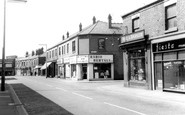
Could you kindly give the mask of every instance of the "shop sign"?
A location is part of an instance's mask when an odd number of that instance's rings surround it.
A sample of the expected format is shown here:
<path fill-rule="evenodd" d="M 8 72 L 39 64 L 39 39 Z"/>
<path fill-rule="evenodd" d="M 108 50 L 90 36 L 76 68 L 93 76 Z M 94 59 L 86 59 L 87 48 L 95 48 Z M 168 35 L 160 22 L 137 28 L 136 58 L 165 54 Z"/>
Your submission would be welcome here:
<path fill-rule="evenodd" d="M 77 63 L 88 63 L 88 55 L 80 55 L 82 56 L 77 56 Z"/>
<path fill-rule="evenodd" d="M 176 40 L 170 41 L 159 43 L 153 44 L 153 52 L 157 52 L 164 51 L 172 50 L 181 49 L 185 48 L 185 39 L 179 39 L 181 40 Z"/>
<path fill-rule="evenodd" d="M 92 63 L 113 63 L 113 55 L 89 55 L 89 62 Z"/>
<path fill-rule="evenodd" d="M 74 56 L 72 57 L 70 57 L 70 64 L 76 64 L 77 60 L 75 59 L 78 57 Z"/>
<path fill-rule="evenodd" d="M 63 57 L 62 59 L 58 59 L 57 62 L 57 64 L 63 64 L 64 62 L 63 61 Z"/>
<path fill-rule="evenodd" d="M 137 40 L 145 38 L 144 37 L 144 30 L 141 30 L 143 31 L 139 31 L 128 35 L 123 36 L 121 39 L 121 43 L 124 43 Z"/>
<path fill-rule="evenodd" d="M 69 63 L 69 57 L 65 58 L 64 59 L 64 63 Z"/>

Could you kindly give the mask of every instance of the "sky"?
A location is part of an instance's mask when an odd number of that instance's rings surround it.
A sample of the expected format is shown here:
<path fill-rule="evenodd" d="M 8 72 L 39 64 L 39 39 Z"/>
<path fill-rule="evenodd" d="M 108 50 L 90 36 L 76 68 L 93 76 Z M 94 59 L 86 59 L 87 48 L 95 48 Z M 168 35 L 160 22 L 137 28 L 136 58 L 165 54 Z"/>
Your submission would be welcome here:
<path fill-rule="evenodd" d="M 94 15 L 97 21 L 98 20 L 106 22 L 108 21 L 108 15 L 111 14 L 113 23 L 122 23 L 121 16 L 139 8 L 152 2 L 157 0 L 27 0 L 27 3 L 17 3 L 7 0 L 6 9 L 6 39 L 5 52 L 5 56 L 16 55 L 19 57 L 24 57 L 27 51 L 31 54 L 31 52 L 42 47 L 46 50 L 45 46 L 38 45 L 40 44 L 47 44 L 48 49 L 49 48 L 55 45 L 61 41 L 64 34 L 65 38 L 68 31 L 70 35 L 78 31 L 79 29 L 79 24 L 82 23 L 82 28 L 83 28 L 92 24 L 92 19 Z M 3 30 L 4 32 L 3 25 L 4 21 L 3 20 L 4 15 L 3 12 L 4 5 L 3 0 L 0 0 L 0 59 L 2 59 L 3 35 Z"/>

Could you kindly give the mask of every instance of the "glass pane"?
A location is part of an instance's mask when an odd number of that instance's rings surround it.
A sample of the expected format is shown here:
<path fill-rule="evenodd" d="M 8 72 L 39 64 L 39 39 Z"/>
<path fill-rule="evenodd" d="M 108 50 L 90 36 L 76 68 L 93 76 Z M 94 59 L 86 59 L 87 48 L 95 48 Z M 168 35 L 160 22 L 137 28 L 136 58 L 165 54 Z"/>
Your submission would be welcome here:
<path fill-rule="evenodd" d="M 130 80 L 143 81 L 147 80 L 146 79 L 145 74 L 145 58 L 142 58 L 138 59 L 134 59 L 130 60 L 130 76 L 131 74 L 130 79 Z"/>
<path fill-rule="evenodd" d="M 166 88 L 176 90 L 184 90 L 185 92 L 185 66 L 184 61 L 177 61 L 173 62 L 165 62 L 164 65 L 164 88 Z"/>
<path fill-rule="evenodd" d="M 154 76 L 155 74 L 155 79 L 156 89 L 161 89 L 162 87 L 162 63 L 155 63 L 154 66 L 155 66 L 154 69 L 155 67 L 154 73 L 155 71 Z"/>
<path fill-rule="evenodd" d="M 105 39 L 99 39 L 99 44 L 98 45 L 99 49 L 105 49 Z"/>
<path fill-rule="evenodd" d="M 162 59 L 162 54 L 155 54 L 154 57 L 154 61 L 161 61 Z"/>
<path fill-rule="evenodd" d="M 163 60 L 173 60 L 177 59 L 177 52 L 171 52 L 169 53 L 164 53 L 163 58 Z"/>
<path fill-rule="evenodd" d="M 168 7 L 167 8 L 167 18 L 170 18 L 176 16 L 176 5 L 175 4 Z"/>
<path fill-rule="evenodd" d="M 168 19 L 167 23 L 168 27 L 168 30 L 170 28 L 177 27 L 177 20 L 175 16 L 174 18 Z"/>
<path fill-rule="evenodd" d="M 178 59 L 185 59 L 185 51 L 179 51 L 178 54 Z"/>

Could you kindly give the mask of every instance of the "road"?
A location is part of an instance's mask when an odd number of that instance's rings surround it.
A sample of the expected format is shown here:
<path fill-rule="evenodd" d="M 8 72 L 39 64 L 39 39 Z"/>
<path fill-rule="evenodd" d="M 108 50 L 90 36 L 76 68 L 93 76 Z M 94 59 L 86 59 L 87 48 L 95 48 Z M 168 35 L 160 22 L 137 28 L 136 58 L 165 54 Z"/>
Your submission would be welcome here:
<path fill-rule="evenodd" d="M 48 78 L 37 76 L 16 76 L 16 80 L 9 80 L 8 83 L 22 83 L 46 97 L 64 108 L 72 113 L 76 115 L 185 115 L 185 103 L 178 102 L 165 100 L 161 99 L 157 99 L 150 97 L 144 96 L 138 96 L 137 94 L 129 93 L 129 91 L 125 92 L 116 92 L 113 90 L 109 90 L 109 86 L 110 87 L 117 84 L 123 84 L 123 81 L 92 81 L 94 82 L 82 81 L 78 82 L 78 81 L 67 80 L 54 78 Z M 107 89 L 104 88 L 107 87 Z M 185 94 L 180 94 L 183 95 Z"/>

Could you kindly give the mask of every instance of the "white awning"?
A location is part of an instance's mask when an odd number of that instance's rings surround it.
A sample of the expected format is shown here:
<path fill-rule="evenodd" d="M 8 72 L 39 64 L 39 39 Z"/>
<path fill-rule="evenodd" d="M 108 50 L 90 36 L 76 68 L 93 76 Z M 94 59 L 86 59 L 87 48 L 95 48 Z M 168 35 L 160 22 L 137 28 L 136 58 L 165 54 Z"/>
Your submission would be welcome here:
<path fill-rule="evenodd" d="M 46 69 L 46 62 L 41 68 L 41 70 Z M 53 62 L 47 62 L 47 68 L 51 63 Z"/>
<path fill-rule="evenodd" d="M 37 69 L 43 67 L 38 65 L 37 66 L 36 65 L 34 69 Z"/>

